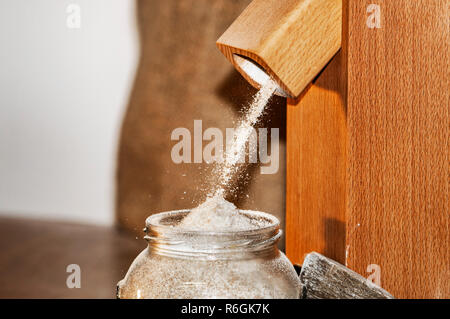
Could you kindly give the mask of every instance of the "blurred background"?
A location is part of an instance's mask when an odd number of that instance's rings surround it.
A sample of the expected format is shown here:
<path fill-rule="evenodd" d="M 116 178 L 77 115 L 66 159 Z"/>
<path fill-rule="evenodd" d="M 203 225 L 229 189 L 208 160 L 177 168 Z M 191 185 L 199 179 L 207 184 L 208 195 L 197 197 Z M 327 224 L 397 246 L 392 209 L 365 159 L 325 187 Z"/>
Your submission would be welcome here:
<path fill-rule="evenodd" d="M 176 142 L 169 140 L 174 128 L 184 127 L 193 132 L 194 119 L 202 119 L 204 128 L 233 128 L 255 91 L 234 69 L 215 46 L 215 42 L 251 0 L 39 0 L 1 0 L 0 8 L 0 166 L 0 297 L 114 297 L 116 282 L 122 278 L 135 255 L 146 246 L 141 233 L 147 216 L 157 212 L 194 207 L 204 199 L 205 191 L 214 179 L 209 164 L 174 164 L 171 159 L 171 149 Z M 277 174 L 261 175 L 257 165 L 249 166 L 247 180 L 238 182 L 239 193 L 229 199 L 240 207 L 274 213 L 284 224 L 285 164 L 285 100 L 275 97 L 259 127 L 280 128 L 280 166 Z M 80 264 L 83 284 L 81 288 L 67 289 L 67 264 Z"/>
<path fill-rule="evenodd" d="M 0 52 L 0 214 L 84 222 L 106 225 L 112 225 L 114 220 L 114 179 L 119 132 L 133 82 L 139 56 L 139 43 L 134 1 L 112 0 L 94 0 L 76 1 L 42 0 L 38 1 L 20 0 L 9 1 L 1 0 L 0 5 L 0 37 L 2 45 Z M 70 7 L 72 3 L 80 5 L 80 28 L 72 28 L 66 21 L 77 11 Z"/>

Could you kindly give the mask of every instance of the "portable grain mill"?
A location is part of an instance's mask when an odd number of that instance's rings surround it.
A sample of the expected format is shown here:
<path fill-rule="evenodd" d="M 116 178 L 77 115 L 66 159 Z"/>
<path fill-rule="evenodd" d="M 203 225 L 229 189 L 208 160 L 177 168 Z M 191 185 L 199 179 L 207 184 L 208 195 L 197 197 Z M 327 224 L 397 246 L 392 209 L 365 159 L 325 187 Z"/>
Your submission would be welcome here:
<path fill-rule="evenodd" d="M 292 262 L 302 265 L 305 253 L 316 251 L 343 263 L 363 276 L 376 275 L 381 281 L 381 286 L 400 298 L 450 298 L 448 278 L 448 108 L 449 14 L 446 0 L 254 0 L 217 41 L 218 47 L 244 77 L 257 88 L 263 77 L 271 76 L 278 84 L 277 94 L 287 96 L 287 172 L 286 251 Z"/>

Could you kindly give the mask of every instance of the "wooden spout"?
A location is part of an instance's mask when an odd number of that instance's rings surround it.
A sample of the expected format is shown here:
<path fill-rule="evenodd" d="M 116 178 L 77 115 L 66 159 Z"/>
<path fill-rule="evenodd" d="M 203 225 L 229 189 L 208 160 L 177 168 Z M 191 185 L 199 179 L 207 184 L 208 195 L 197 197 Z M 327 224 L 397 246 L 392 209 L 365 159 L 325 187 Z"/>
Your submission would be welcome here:
<path fill-rule="evenodd" d="M 276 94 L 293 98 L 298 97 L 307 86 L 333 57 L 341 47 L 342 5 L 342 0 L 254 0 L 242 13 L 218 40 L 216 44 L 221 51 L 243 76 L 248 81 L 254 86 L 259 88 L 264 79 L 270 76 L 278 83 L 279 87 Z"/>

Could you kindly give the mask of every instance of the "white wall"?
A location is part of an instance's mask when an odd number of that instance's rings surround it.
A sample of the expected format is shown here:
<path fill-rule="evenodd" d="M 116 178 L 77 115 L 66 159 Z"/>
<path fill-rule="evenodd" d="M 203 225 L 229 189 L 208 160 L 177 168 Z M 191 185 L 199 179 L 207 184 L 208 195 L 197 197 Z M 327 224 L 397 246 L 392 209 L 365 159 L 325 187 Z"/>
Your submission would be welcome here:
<path fill-rule="evenodd" d="M 0 0 L 0 214 L 6 215 L 85 222 L 100 224 L 112 224 L 114 217 L 114 199 L 116 155 L 120 125 L 134 77 L 139 52 L 134 0 Z M 73 2 L 81 7 L 81 29 L 71 29 L 67 27 L 67 6 Z"/>

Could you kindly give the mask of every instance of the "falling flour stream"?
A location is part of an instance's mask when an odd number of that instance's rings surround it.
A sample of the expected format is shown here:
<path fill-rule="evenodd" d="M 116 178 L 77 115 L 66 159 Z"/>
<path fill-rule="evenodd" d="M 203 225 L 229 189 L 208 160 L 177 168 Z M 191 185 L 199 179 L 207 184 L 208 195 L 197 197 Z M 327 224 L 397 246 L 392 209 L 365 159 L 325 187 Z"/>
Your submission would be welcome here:
<path fill-rule="evenodd" d="M 231 203 L 224 199 L 226 188 L 235 176 L 238 170 L 238 163 L 242 156 L 245 156 L 246 144 L 252 133 L 253 128 L 260 118 L 263 113 L 268 102 L 277 88 L 277 84 L 269 78 L 256 94 L 255 94 L 247 112 L 235 131 L 230 147 L 227 148 L 223 164 L 220 166 L 218 171 L 219 179 L 216 185 L 208 195 L 206 201 L 197 207 L 192 209 L 190 213 L 177 227 L 184 229 L 211 231 L 219 231 L 226 230 L 233 231 L 254 229 L 261 227 L 245 215 L 240 213 L 239 209 Z"/>

